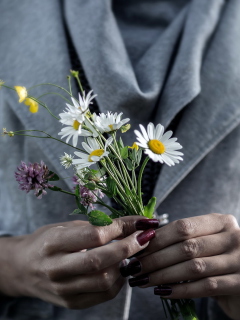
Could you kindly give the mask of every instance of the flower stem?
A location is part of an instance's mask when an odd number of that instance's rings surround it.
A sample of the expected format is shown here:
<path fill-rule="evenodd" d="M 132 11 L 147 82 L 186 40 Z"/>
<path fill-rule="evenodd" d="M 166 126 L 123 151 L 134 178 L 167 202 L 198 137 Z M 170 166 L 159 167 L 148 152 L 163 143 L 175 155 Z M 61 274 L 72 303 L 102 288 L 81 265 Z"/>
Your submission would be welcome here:
<path fill-rule="evenodd" d="M 139 199 L 141 202 L 141 204 L 143 207 L 142 198 L 141 184 L 142 180 L 143 172 L 149 160 L 149 156 L 148 158 L 147 156 L 143 163 L 140 170 L 138 178 L 138 193 Z"/>

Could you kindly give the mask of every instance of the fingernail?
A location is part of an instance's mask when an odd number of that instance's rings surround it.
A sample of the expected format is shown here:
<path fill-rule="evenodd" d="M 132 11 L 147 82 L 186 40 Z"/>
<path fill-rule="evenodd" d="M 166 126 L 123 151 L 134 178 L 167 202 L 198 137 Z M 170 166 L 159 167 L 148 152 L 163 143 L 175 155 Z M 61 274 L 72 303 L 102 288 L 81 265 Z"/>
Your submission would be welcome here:
<path fill-rule="evenodd" d="M 136 259 L 132 260 L 134 261 L 130 261 L 130 262 L 127 266 L 123 266 L 120 268 L 120 272 L 123 277 L 128 277 L 129 275 L 133 275 L 138 273 L 141 272 L 141 266 L 140 262 Z"/>
<path fill-rule="evenodd" d="M 172 291 L 172 288 L 169 286 L 158 286 L 160 287 L 155 287 L 154 290 L 154 294 L 157 295 L 163 296 L 167 296 L 171 295 Z"/>
<path fill-rule="evenodd" d="M 133 278 L 129 279 L 129 283 L 130 287 L 132 287 L 141 286 L 146 284 L 149 283 L 149 276 L 147 275 L 143 275 Z"/>
<path fill-rule="evenodd" d="M 149 230 L 147 230 L 138 235 L 137 238 L 138 243 L 142 246 L 148 242 L 153 238 L 155 237 L 155 230 L 151 229 Z"/>
<path fill-rule="evenodd" d="M 137 230 L 142 230 L 151 229 L 149 228 L 157 229 L 159 226 L 159 220 L 155 219 L 143 219 L 136 221 L 136 224 L 135 225 Z"/>

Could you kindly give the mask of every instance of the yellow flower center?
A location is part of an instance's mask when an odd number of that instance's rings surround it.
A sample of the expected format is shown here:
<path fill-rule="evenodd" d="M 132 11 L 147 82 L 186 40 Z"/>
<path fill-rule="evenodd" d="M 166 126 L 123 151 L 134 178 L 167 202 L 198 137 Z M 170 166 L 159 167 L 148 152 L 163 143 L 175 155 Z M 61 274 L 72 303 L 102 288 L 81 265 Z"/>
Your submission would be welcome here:
<path fill-rule="evenodd" d="M 158 154 L 163 154 L 165 152 L 165 148 L 164 144 L 160 141 L 155 139 L 151 140 L 148 143 L 149 148 L 153 153 Z"/>
<path fill-rule="evenodd" d="M 114 129 L 113 125 L 111 124 L 109 125 L 108 125 L 111 130 L 113 131 Z"/>
<path fill-rule="evenodd" d="M 82 124 L 80 123 L 76 120 L 74 120 L 72 127 L 77 131 L 78 130 L 80 125 Z"/>
<path fill-rule="evenodd" d="M 92 151 L 89 156 L 88 159 L 89 162 L 93 162 L 94 161 L 90 158 L 93 156 L 96 156 L 101 157 L 103 155 L 104 151 L 104 149 L 97 149 L 93 151 Z"/>

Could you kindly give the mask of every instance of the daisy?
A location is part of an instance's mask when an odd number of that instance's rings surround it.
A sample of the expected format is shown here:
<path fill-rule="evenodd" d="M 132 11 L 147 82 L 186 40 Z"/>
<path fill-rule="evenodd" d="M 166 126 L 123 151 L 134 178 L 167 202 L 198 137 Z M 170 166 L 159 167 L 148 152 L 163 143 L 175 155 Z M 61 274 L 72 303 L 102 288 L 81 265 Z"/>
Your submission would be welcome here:
<path fill-rule="evenodd" d="M 64 113 L 66 114 L 59 114 L 61 115 L 59 116 L 64 115 L 64 119 L 63 120 L 64 122 L 67 126 L 60 130 L 62 131 L 57 134 L 62 136 L 61 139 L 67 137 L 66 142 L 67 144 L 72 137 L 72 143 L 74 147 L 76 147 L 78 142 L 78 137 L 81 136 L 91 136 L 91 134 L 89 131 L 82 129 L 83 117 L 82 115 L 78 115 L 78 117 L 74 116 L 70 115 L 72 114 Z"/>
<path fill-rule="evenodd" d="M 99 130 L 101 133 L 114 131 L 119 129 L 126 123 L 131 119 L 128 118 L 121 120 L 122 113 L 118 114 L 116 113 L 114 114 L 110 112 L 106 113 L 108 114 L 101 113 L 98 117 L 94 112 L 93 117 L 92 116 L 95 125 Z"/>
<path fill-rule="evenodd" d="M 158 162 L 165 163 L 170 166 L 175 165 L 175 163 L 179 163 L 180 160 L 184 159 L 180 156 L 184 156 L 182 152 L 176 151 L 183 147 L 177 142 L 177 138 L 171 138 L 172 134 L 172 131 L 168 131 L 164 134 L 164 128 L 160 123 L 155 127 L 153 123 L 149 123 L 147 127 L 147 131 L 141 124 L 140 126 L 141 132 L 137 130 L 134 131 L 136 135 L 138 140 L 137 145 L 145 149 L 145 154 L 147 154 L 154 162 Z"/>
<path fill-rule="evenodd" d="M 84 115 L 88 112 L 89 106 L 91 103 L 92 105 L 92 100 L 98 95 L 93 95 L 93 90 L 92 90 L 86 95 L 85 96 L 85 91 L 83 91 L 82 97 L 80 93 L 79 94 L 79 101 L 77 101 L 73 98 L 71 98 L 73 103 L 73 105 L 77 111 Z M 71 105 L 67 104 L 68 107 L 71 107 L 69 106 Z"/>
<path fill-rule="evenodd" d="M 112 143 L 113 139 L 112 137 L 111 137 L 107 139 L 104 149 L 101 148 L 101 147 L 95 139 L 91 138 L 87 138 L 87 143 L 83 142 L 82 145 L 86 153 L 80 152 L 74 152 L 76 156 L 80 157 L 80 159 L 73 159 L 73 164 L 78 166 L 79 169 L 91 166 L 93 164 L 94 164 L 99 161 L 104 157 L 108 156 L 109 152 L 107 151 L 106 150 L 108 146 Z"/>
<path fill-rule="evenodd" d="M 73 157 L 65 152 L 64 151 L 64 155 L 60 157 L 60 161 L 61 165 L 65 167 L 65 169 L 67 169 L 71 167 L 72 163 Z"/>

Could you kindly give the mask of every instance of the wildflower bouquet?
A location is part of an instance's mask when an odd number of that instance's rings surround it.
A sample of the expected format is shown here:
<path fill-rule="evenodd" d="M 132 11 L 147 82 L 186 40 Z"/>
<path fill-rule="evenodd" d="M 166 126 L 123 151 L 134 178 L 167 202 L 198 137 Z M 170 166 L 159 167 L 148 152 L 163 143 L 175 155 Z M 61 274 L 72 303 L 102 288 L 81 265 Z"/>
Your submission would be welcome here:
<path fill-rule="evenodd" d="M 96 97 L 91 90 L 87 95 L 83 90 L 77 71 L 72 71 L 68 78 L 69 90 L 54 84 L 40 84 L 54 86 L 63 91 L 67 98 L 66 109 L 58 116 L 54 115 L 46 104 L 38 98 L 31 96 L 25 88 L 20 86 L 10 87 L 1 82 L 1 86 L 14 90 L 18 94 L 20 103 L 22 102 L 29 107 L 29 112 L 36 113 L 40 105 L 48 111 L 51 116 L 62 123 L 63 127 L 58 134 L 61 138 L 54 137 L 44 131 L 38 130 L 31 130 L 9 131 L 3 128 L 3 134 L 12 137 L 16 135 L 29 136 L 39 138 L 49 138 L 73 147 L 73 154 L 64 153 L 60 158 L 61 164 L 67 169 L 72 168 L 73 174 L 74 190 L 70 192 L 59 187 L 55 184 L 60 178 L 57 174 L 49 170 L 43 162 L 27 164 L 23 162 L 17 169 L 15 176 L 22 190 L 29 192 L 33 190 L 36 197 L 40 199 L 47 193 L 46 189 L 56 192 L 66 193 L 74 197 L 76 204 L 76 208 L 71 214 L 83 214 L 87 216 L 91 224 L 98 226 L 106 226 L 112 223 L 112 219 L 128 215 L 140 215 L 151 219 L 154 214 L 156 203 L 156 198 L 152 196 L 147 205 L 143 204 L 141 187 L 144 170 L 149 160 L 166 164 L 171 167 L 183 160 L 183 153 L 179 151 L 182 147 L 172 135 L 171 131 L 164 132 L 164 127 L 160 124 L 149 123 L 146 128 L 140 124 L 140 130 L 134 130 L 135 136 L 132 146 L 125 145 L 119 133 L 123 134 L 130 129 L 129 118 L 122 119 L 122 113 L 114 113 L 110 112 L 97 114 L 91 112 L 92 100 Z M 186 319 L 197 319 L 192 300 L 174 300 L 162 299 L 163 305 L 168 311 L 172 319 L 177 319 L 181 315 Z M 81 92 L 76 100 L 72 93 L 71 80 L 73 76 L 77 80 Z M 117 205 L 113 207 L 103 200 L 104 195 L 112 199 Z M 100 205 L 108 210 L 109 214 L 99 210 Z M 80 136 L 85 138 L 80 147 L 78 140 Z"/>

